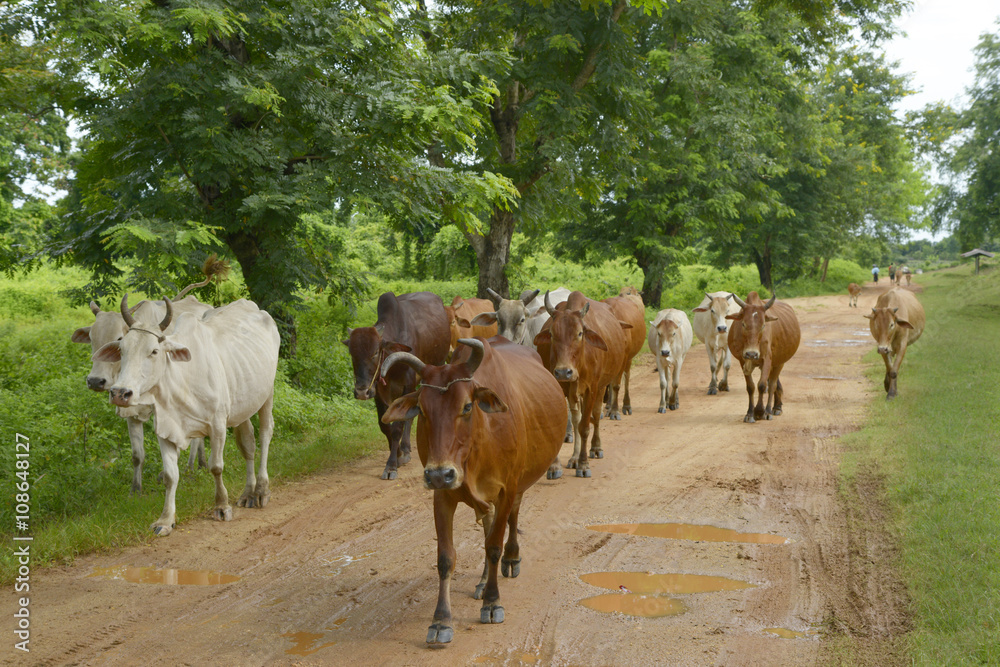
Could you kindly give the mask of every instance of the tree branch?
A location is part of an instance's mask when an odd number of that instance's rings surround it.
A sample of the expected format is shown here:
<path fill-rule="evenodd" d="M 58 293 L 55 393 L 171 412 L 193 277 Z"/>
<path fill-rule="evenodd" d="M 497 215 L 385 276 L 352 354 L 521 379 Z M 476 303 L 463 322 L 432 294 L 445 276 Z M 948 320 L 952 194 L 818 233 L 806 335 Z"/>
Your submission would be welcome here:
<path fill-rule="evenodd" d="M 604 47 L 604 43 L 600 42 L 592 47 L 588 53 L 580 70 L 573 82 L 572 86 L 573 92 L 579 92 L 589 81 L 596 70 L 597 58 L 600 52 Z M 618 0 L 617 4 L 613 7 L 610 19 L 612 23 L 617 23 L 627 4 L 626 0 Z"/>

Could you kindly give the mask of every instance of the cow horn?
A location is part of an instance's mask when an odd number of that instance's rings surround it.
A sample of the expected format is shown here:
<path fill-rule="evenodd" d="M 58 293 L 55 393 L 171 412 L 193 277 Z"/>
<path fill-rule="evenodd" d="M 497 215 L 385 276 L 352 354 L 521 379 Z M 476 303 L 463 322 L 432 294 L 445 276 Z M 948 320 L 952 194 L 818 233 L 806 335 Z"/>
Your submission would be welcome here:
<path fill-rule="evenodd" d="M 536 289 L 523 295 L 521 300 L 523 304 L 527 307 L 538 295 L 540 293 L 540 289 Z"/>
<path fill-rule="evenodd" d="M 418 373 L 422 375 L 426 364 L 413 354 L 408 352 L 395 352 L 387 357 L 382 363 L 381 370 L 381 374 L 384 378 L 392 366 L 398 361 L 400 361 L 408 365 Z"/>
<path fill-rule="evenodd" d="M 128 294 L 126 293 L 123 297 L 120 308 L 123 319 L 127 327 L 131 328 L 134 325 L 135 321 L 129 309 L 127 300 Z"/>
<path fill-rule="evenodd" d="M 734 293 L 731 293 L 730 296 L 741 308 L 745 308 L 746 307 L 746 303 L 739 297 Z"/>
<path fill-rule="evenodd" d="M 91 310 L 94 315 L 96 315 L 101 312 L 100 306 L 94 301 L 92 300 L 89 305 Z"/>
<path fill-rule="evenodd" d="M 490 288 L 487 288 L 486 291 L 490 299 L 494 304 L 498 309 L 503 299 L 502 296 Z"/>
<path fill-rule="evenodd" d="M 772 294 L 772 296 L 769 300 L 765 305 L 765 310 L 771 308 L 774 304 L 776 300 L 776 294 Z"/>
<path fill-rule="evenodd" d="M 550 301 L 549 295 L 549 291 L 547 290 L 545 295 L 544 302 L 545 310 L 550 316 L 554 316 L 555 310 Z"/>
<path fill-rule="evenodd" d="M 473 348 L 469 360 L 465 363 L 470 376 L 472 376 L 478 368 L 483 360 L 485 348 L 483 342 L 476 339 L 468 338 L 460 338 L 457 342 Z"/>
<path fill-rule="evenodd" d="M 159 327 L 161 331 L 165 331 L 169 325 L 173 317 L 172 306 L 170 299 L 164 296 L 163 298 L 166 308 L 166 314 L 163 320 L 160 322 Z"/>

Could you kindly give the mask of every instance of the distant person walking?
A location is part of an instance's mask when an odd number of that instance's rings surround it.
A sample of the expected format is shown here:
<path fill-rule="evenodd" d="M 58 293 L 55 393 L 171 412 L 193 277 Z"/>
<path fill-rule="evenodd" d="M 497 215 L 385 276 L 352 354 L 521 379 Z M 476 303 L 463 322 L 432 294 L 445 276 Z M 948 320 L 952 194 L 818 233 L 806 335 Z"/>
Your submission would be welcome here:
<path fill-rule="evenodd" d="M 890 284 L 891 284 L 895 281 L 895 277 L 896 271 L 895 267 L 891 262 L 888 268 L 888 272 L 890 280 Z"/>
<path fill-rule="evenodd" d="M 873 280 L 876 284 L 878 283 L 879 275 L 879 269 L 877 265 L 873 265 L 872 270 Z"/>

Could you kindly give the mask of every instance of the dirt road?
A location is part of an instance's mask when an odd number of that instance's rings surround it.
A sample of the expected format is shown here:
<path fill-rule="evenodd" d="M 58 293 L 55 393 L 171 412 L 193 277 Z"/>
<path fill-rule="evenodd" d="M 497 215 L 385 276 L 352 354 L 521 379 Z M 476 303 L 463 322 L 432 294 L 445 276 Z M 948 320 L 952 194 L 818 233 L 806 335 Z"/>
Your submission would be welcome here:
<path fill-rule="evenodd" d="M 437 594 L 436 551 L 430 493 L 422 488 L 419 461 L 402 467 L 397 482 L 379 481 L 382 458 L 366 459 L 346 468 L 275 488 L 269 506 L 262 511 L 234 508 L 234 521 L 222 525 L 202 518 L 182 524 L 171 536 L 110 556 L 79 558 L 73 566 L 39 572 L 32 583 L 30 664 L 226 665 L 319 664 L 486 665 L 804 665 L 823 660 L 831 631 L 867 636 L 891 634 L 900 627 L 900 585 L 878 565 L 890 545 L 854 534 L 837 497 L 838 435 L 856 427 L 868 402 L 884 399 L 862 375 L 861 356 L 873 346 L 862 314 L 874 304 L 876 291 L 869 283 L 857 308 L 848 308 L 846 295 L 790 300 L 802 324 L 803 344 L 784 370 L 785 412 L 771 421 L 743 424 L 747 398 L 741 372 L 734 366 L 729 393 L 708 397 L 708 364 L 703 345 L 695 344 L 683 369 L 679 411 L 657 414 L 658 382 L 648 351 L 632 375 L 634 416 L 601 424 L 607 458 L 592 463 L 593 479 L 543 480 L 526 493 L 521 513 L 521 575 L 516 579 L 500 579 L 500 593 L 508 617 L 502 625 L 479 624 L 480 602 L 470 597 L 483 567 L 482 532 L 464 505 L 456 517 L 457 568 L 451 590 L 456 636 L 445 650 L 428 650 L 424 642 Z M 735 590 L 670 594 L 686 610 L 678 615 L 653 618 L 595 611 L 579 602 L 611 591 L 583 582 L 581 576 L 600 572 L 711 575 L 752 585 Z M 672 539 L 591 530 L 588 526 L 641 522 L 709 525 L 788 539 L 781 545 Z M 217 585 L 135 584 L 113 575 L 126 566 L 212 571 L 239 576 L 239 581 Z M 9 639 L 0 654 L 15 661 Z M 768 629 L 803 636 L 785 639 Z M 13 609 L 13 593 L 3 603 Z"/>

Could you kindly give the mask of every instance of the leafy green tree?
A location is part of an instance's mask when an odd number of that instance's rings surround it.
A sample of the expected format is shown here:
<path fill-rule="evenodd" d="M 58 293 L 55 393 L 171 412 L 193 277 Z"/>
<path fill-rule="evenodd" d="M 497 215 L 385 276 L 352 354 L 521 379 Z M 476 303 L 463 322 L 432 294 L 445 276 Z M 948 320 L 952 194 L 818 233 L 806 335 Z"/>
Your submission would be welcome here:
<path fill-rule="evenodd" d="M 340 202 L 387 211 L 393 216 L 434 218 L 444 212 L 468 225 L 497 200 L 512 196 L 508 183 L 492 174 L 460 172 L 432 166 L 419 157 L 424 146 L 436 144 L 461 152 L 473 148 L 469 137 L 480 129 L 482 108 L 497 90 L 481 71 L 491 61 L 449 51 L 428 55 L 411 48 L 412 30 L 398 19 L 402 8 L 391 1 L 270 0 L 254 3 L 178 0 L 126 3 L 85 0 L 72 3 L 34 3 L 33 9 L 48 22 L 44 38 L 63 45 L 65 56 L 85 62 L 75 106 L 88 136 L 72 194 L 63 254 L 91 268 L 104 289 L 124 277 L 141 285 L 155 276 L 121 274 L 136 267 L 116 261 L 131 255 L 130 246 L 107 242 L 116 238 L 163 237 L 170 255 L 200 254 L 220 246 L 238 260 L 250 296 L 279 320 L 287 352 L 295 349 L 292 309 L 296 288 L 325 283 L 322 261 L 302 245 L 324 234 L 305 213 L 332 209 Z M 182 241 L 180 254 L 168 247 Z"/>

